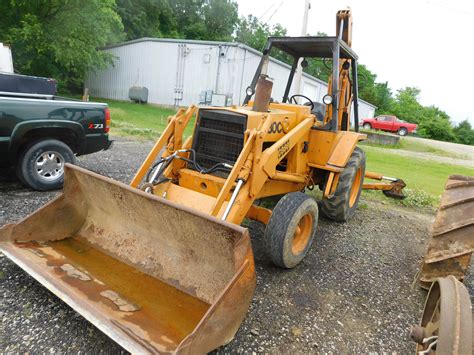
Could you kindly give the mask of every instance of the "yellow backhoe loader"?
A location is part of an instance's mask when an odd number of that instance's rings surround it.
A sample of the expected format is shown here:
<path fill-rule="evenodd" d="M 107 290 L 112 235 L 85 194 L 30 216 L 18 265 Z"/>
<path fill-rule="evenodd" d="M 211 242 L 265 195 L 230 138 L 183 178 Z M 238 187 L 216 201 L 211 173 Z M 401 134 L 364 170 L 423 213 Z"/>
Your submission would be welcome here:
<path fill-rule="evenodd" d="M 64 191 L 60 196 L 17 224 L 5 226 L 0 232 L 0 250 L 31 275 L 127 350 L 140 353 L 170 352 L 175 353 L 204 353 L 232 340 L 245 316 L 255 289 L 254 261 L 248 231 L 240 226 L 245 217 L 267 224 L 264 236 L 267 250 L 273 262 L 282 268 L 293 268 L 306 256 L 316 236 L 319 210 L 315 199 L 302 191 L 318 186 L 322 191 L 321 212 L 330 219 L 344 222 L 352 217 L 357 207 L 365 175 L 365 153 L 356 145 L 367 136 L 358 132 L 357 79 L 357 57 L 350 47 L 352 22 L 349 10 L 337 13 L 337 37 L 295 37 L 269 38 L 242 107 L 210 107 L 181 109 L 173 116 L 129 186 L 72 165 L 66 165 Z M 324 105 L 302 95 L 289 95 L 299 60 L 305 58 L 324 58 L 332 61 L 332 74 Z M 280 50 L 293 59 L 293 63 L 281 103 L 271 99 L 273 82 L 268 75 L 269 56 L 272 50 Z M 281 196 L 273 210 L 262 207 L 260 201 L 273 196 Z M 185 138 L 182 132 L 195 116 L 193 136 Z M 351 108 L 354 113 L 354 131 L 350 131 Z M 382 184 L 380 190 L 391 191 L 391 184 Z M 378 188 L 376 183 L 367 188 Z"/>

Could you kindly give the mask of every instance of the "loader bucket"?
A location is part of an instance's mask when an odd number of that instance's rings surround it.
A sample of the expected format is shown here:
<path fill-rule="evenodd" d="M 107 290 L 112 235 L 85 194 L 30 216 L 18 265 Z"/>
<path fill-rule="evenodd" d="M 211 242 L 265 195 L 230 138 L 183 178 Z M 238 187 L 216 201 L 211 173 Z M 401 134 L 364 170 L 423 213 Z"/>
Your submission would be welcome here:
<path fill-rule="evenodd" d="M 222 221 L 75 166 L 66 165 L 64 193 L 17 224 L 8 225 L 0 230 L 0 250 L 23 269 L 119 344 L 132 353 L 206 353 L 232 340 L 246 314 L 255 289 L 255 274 L 253 257 L 248 230 Z"/>

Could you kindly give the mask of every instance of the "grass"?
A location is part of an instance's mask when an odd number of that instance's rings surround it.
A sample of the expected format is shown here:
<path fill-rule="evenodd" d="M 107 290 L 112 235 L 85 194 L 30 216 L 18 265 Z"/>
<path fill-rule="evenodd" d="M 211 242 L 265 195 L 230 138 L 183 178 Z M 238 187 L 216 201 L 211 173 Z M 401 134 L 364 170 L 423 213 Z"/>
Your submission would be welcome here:
<path fill-rule="evenodd" d="M 390 149 L 399 149 L 416 152 L 422 152 L 440 156 L 454 156 L 453 154 L 437 148 L 431 147 L 422 143 L 401 138 L 399 145 L 391 146 L 376 145 L 364 143 L 363 147 L 367 156 L 367 170 L 382 173 L 386 176 L 391 176 L 403 179 L 407 184 L 406 190 L 408 197 L 400 203 L 404 205 L 415 207 L 437 205 L 445 183 L 449 175 L 454 174 L 474 175 L 474 168 L 464 167 L 423 159 L 403 156 L 392 153 Z M 157 139 L 166 126 L 168 116 L 173 115 L 175 110 L 148 104 L 137 104 L 128 102 L 103 99 L 99 99 L 95 101 L 105 102 L 109 104 L 112 120 L 112 134 L 153 140 Z M 370 191 L 365 191 L 363 195 L 369 199 L 386 199 L 381 192 Z M 189 123 L 184 135 L 191 135 L 193 125 Z M 389 202 L 398 204 L 401 202 Z"/>
<path fill-rule="evenodd" d="M 169 115 L 175 115 L 176 109 L 168 108 L 150 104 L 139 104 L 126 101 L 121 101 L 98 98 L 100 99 L 90 98 L 91 101 L 103 102 L 108 104 L 111 112 L 111 134 L 122 136 L 130 136 L 137 138 L 149 139 L 153 140 L 157 139 L 166 127 Z M 185 131 L 185 136 L 191 135 L 193 124 L 189 123 Z"/>
<path fill-rule="evenodd" d="M 378 149 L 367 145 L 362 148 L 365 150 L 367 158 L 367 170 L 382 173 L 387 176 L 402 178 L 410 189 L 419 191 L 423 191 L 437 198 L 441 194 L 444 189 L 444 185 L 449 175 L 453 174 L 474 175 L 474 168 L 454 165 L 423 159 L 410 157 L 410 158 L 394 154 L 385 149 Z"/>
<path fill-rule="evenodd" d="M 176 112 L 174 109 L 165 108 L 148 104 L 137 104 L 128 102 L 100 99 L 100 101 L 108 103 L 111 113 L 112 123 L 111 134 L 140 137 L 148 139 L 157 139 L 161 133 L 166 127 L 168 121 L 168 117 Z M 187 130 L 191 131 L 193 125 L 188 125 Z"/>
<path fill-rule="evenodd" d="M 449 153 L 444 150 L 419 142 L 412 140 L 401 138 L 399 145 L 400 145 L 400 149 L 416 152 L 431 153 L 444 156 L 444 154 Z"/>

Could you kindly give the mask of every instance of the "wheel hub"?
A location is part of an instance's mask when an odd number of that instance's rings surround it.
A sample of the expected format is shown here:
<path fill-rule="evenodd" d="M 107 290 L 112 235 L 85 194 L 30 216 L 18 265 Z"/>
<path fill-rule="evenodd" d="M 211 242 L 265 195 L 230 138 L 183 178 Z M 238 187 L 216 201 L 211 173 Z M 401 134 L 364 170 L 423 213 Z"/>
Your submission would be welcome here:
<path fill-rule="evenodd" d="M 298 254 L 302 252 L 306 247 L 311 235 L 313 223 L 313 217 L 309 214 L 305 214 L 301 219 L 295 231 L 292 243 L 292 250 L 293 254 Z"/>
<path fill-rule="evenodd" d="M 361 185 L 361 181 L 363 178 L 362 171 L 362 167 L 363 166 L 359 167 L 353 181 L 350 192 L 349 197 L 349 205 L 350 207 L 354 206 L 355 203 L 359 194 L 359 192 Z"/>
<path fill-rule="evenodd" d="M 62 176 L 64 172 L 64 168 L 65 160 L 63 156 L 57 152 L 49 151 L 44 152 L 36 159 L 34 169 L 35 172 L 39 178 L 48 181 L 56 180 Z"/>

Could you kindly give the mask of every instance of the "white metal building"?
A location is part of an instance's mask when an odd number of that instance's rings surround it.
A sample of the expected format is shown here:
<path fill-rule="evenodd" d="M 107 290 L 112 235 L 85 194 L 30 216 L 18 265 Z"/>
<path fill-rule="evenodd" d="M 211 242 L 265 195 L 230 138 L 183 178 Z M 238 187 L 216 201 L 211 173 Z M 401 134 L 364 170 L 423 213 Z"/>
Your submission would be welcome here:
<path fill-rule="evenodd" d="M 103 70 L 89 72 L 86 76 L 85 85 L 89 90 L 90 96 L 121 100 L 129 100 L 129 88 L 136 86 L 148 88 L 148 102 L 165 105 L 186 106 L 192 104 L 213 104 L 225 102 L 229 104 L 241 104 L 245 96 L 245 90 L 251 81 L 262 54 L 254 49 L 239 43 L 168 39 L 144 38 L 103 48 L 115 57 L 114 64 Z M 267 74 L 274 79 L 273 96 L 276 100 L 281 100 L 291 67 L 283 62 L 271 58 Z M 327 92 L 327 83 L 307 74 L 303 74 L 301 83 L 302 93 L 316 101 L 320 101 Z M 359 106 L 359 117 L 373 117 L 376 107 L 360 99 Z"/>
<path fill-rule="evenodd" d="M 0 72 L 12 73 L 14 72 L 12 56 L 11 50 L 9 46 L 0 42 Z"/>

